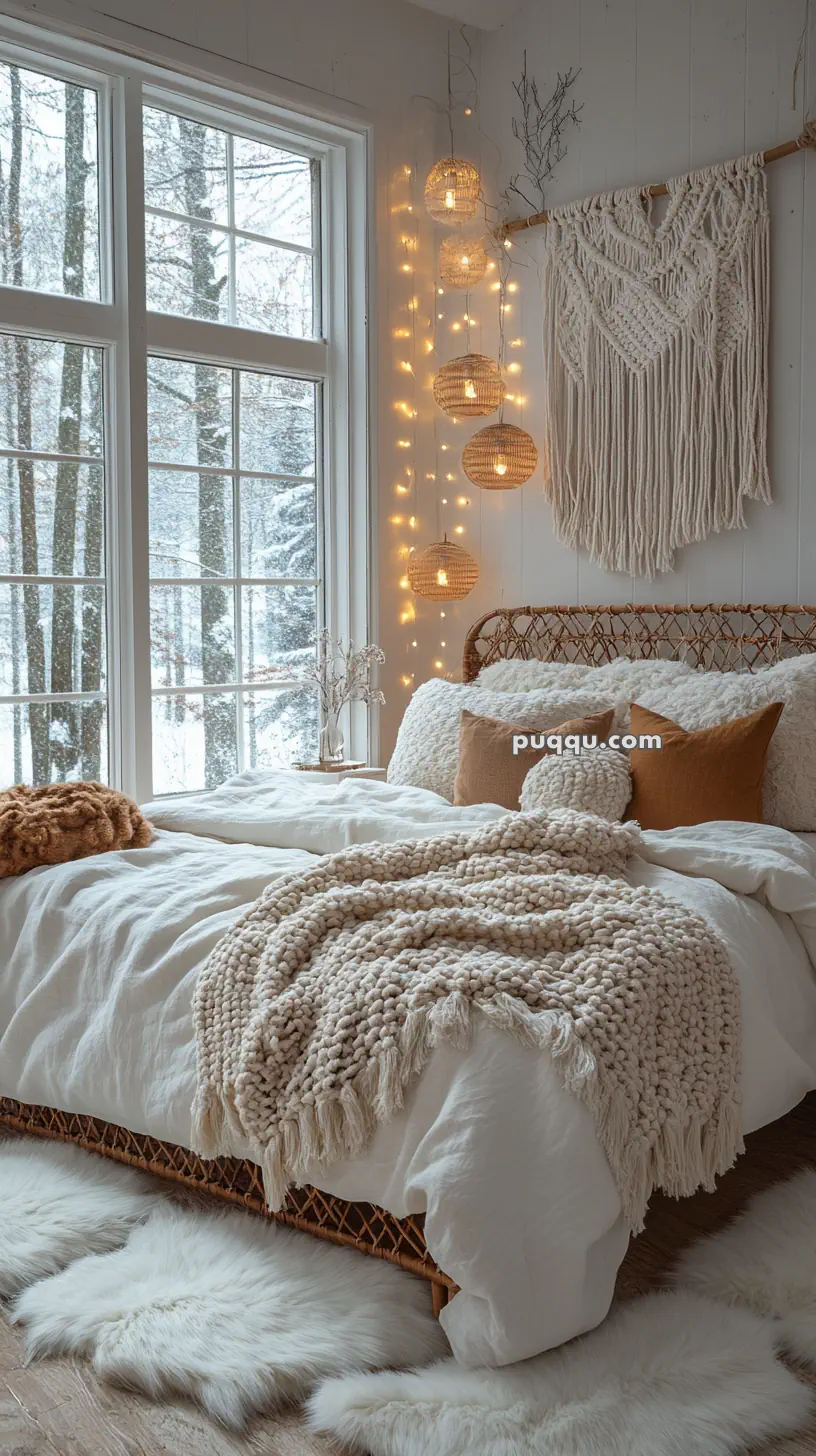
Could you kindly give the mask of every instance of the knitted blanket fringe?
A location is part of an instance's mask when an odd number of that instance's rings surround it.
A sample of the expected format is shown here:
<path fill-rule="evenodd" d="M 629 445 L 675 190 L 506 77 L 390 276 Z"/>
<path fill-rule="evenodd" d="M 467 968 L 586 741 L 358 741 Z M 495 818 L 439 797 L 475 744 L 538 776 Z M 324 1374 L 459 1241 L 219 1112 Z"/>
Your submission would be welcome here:
<path fill-rule="evenodd" d="M 397 845 L 357 847 L 321 861 L 321 868 L 274 884 L 217 946 L 200 978 L 194 1003 L 200 1075 L 193 1109 L 194 1146 L 203 1157 L 227 1155 L 247 1146 L 261 1168 L 269 1208 L 282 1208 L 289 1186 L 315 1180 L 317 1171 L 366 1151 L 377 1127 L 395 1117 L 438 1044 L 467 1049 L 478 1016 L 524 1045 L 548 1052 L 564 1086 L 591 1111 L 632 1232 L 640 1231 L 651 1192 L 658 1187 L 675 1197 L 711 1188 L 741 1150 L 739 1084 L 739 989 L 725 949 L 703 919 L 655 892 L 600 875 L 592 862 L 601 860 L 615 876 L 640 843 L 637 825 L 611 825 L 585 814 L 537 811 L 474 832 Z M 503 990 L 496 953 L 478 968 L 495 965 L 490 984 L 468 994 L 444 977 L 411 1004 L 411 986 L 423 976 L 398 974 L 400 945 L 383 957 L 383 947 L 406 922 L 406 912 L 365 906 L 361 939 L 360 903 L 350 908 L 355 892 L 382 891 L 387 902 L 400 900 L 388 878 L 401 863 L 414 907 L 436 891 L 444 906 L 478 898 L 492 900 L 504 884 L 511 902 L 526 890 L 529 906 L 542 900 L 541 884 L 549 883 L 551 905 L 536 918 L 555 922 L 572 908 L 579 912 L 565 930 L 570 945 L 590 925 L 570 988 L 588 980 L 572 1011 L 542 1005 L 564 995 L 570 957 L 549 952 L 553 979 L 543 987 L 546 956 L 514 964 L 529 983 Z M 673 1034 L 642 1039 L 658 1056 L 632 1073 L 640 1035 L 610 1034 L 609 1006 L 640 996 L 641 1004 L 628 1020 L 629 1033 L 655 995 L 655 975 L 686 1003 Z M 377 1013 L 348 1026 L 348 1009 L 363 988 L 371 1005 L 383 1006 L 385 989 L 397 990 L 395 1014 L 385 1031 Z M 456 949 L 429 909 L 418 938 L 455 965 Z M 530 909 L 497 917 L 515 924 L 516 941 L 530 951 Z M 628 957 L 629 968 L 598 998 L 599 982 Z M 588 1023 L 601 1015 L 599 1000 L 605 999 L 605 1030 L 595 1045 Z M 359 1049 L 361 1034 L 371 1044 L 362 1057 L 348 1055 L 352 1036 Z M 338 999 L 338 971 L 356 990 Z M 357 937 L 358 966 L 349 962 L 349 939 Z M 492 927 L 500 946 L 507 941 L 507 924 Z M 662 967 L 642 954 L 648 940 Z M 322 981 L 323 1005 L 315 1008 L 316 986 Z M 321 962 L 333 941 L 338 954 Z M 303 935 L 309 914 L 319 922 Z M 357 918 L 343 930 L 345 912 Z M 411 863 L 425 874 L 405 874 Z M 622 1059 L 630 1081 L 619 1077 Z M 598 948 L 611 950 L 605 965 Z M 480 905 L 482 922 L 492 907 Z"/>
<path fill-rule="evenodd" d="M 676 549 L 719 531 L 745 527 L 744 499 L 771 500 L 767 463 L 769 232 L 766 180 L 760 154 L 671 180 L 667 216 L 654 227 L 638 189 L 627 189 L 552 210 L 546 234 L 545 337 L 550 484 L 556 533 L 567 547 L 583 546 L 603 568 L 651 578 L 672 568 Z"/>

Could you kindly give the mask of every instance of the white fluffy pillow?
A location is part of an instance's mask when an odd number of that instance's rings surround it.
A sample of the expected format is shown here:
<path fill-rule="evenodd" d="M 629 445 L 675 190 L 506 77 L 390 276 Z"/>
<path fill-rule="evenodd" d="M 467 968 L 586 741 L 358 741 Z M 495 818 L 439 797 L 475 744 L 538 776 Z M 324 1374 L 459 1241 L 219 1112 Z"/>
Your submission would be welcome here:
<path fill-rule="evenodd" d="M 763 790 L 764 821 L 794 831 L 816 831 L 816 654 L 804 654 L 752 673 L 694 672 L 680 682 L 645 687 L 635 698 L 641 705 L 669 717 L 689 731 L 716 726 L 751 713 L 778 700 L 786 705 L 772 738 L 767 756 Z"/>
<path fill-rule="evenodd" d="M 606 703 L 615 707 L 615 728 L 620 732 L 628 720 L 628 709 L 632 701 L 643 701 L 643 693 L 653 688 L 662 688 L 693 675 L 692 669 L 684 662 L 660 659 L 636 659 L 618 658 L 597 668 L 576 664 L 515 661 L 510 660 L 493 664 L 478 675 L 477 683 L 495 691 L 558 690 L 577 688 L 582 692 L 602 694 Z"/>
<path fill-rule="evenodd" d="M 603 711 L 610 706 L 609 700 L 598 693 L 593 694 L 550 691 L 520 692 L 492 691 L 481 686 L 452 683 L 446 680 L 433 679 L 419 686 L 406 708 L 387 773 L 388 783 L 406 784 L 431 790 L 452 801 L 458 764 L 460 715 L 463 710 L 517 724 L 521 727 L 548 731 L 571 719 L 580 718 Z"/>
<path fill-rule="evenodd" d="M 521 793 L 521 810 L 568 808 L 594 814 L 611 821 L 621 821 L 632 794 L 632 786 L 629 759 L 623 754 L 611 749 L 601 747 L 578 754 L 568 753 L 546 755 L 526 774 Z"/>

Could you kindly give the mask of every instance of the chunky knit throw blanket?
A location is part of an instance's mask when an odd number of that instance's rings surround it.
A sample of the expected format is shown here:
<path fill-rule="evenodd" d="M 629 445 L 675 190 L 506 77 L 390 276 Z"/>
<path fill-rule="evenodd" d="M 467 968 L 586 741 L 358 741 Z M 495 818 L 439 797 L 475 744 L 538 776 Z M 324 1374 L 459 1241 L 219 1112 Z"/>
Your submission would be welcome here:
<path fill-rule="evenodd" d="M 235 1132 L 262 1167 L 269 1206 L 280 1208 L 290 1185 L 366 1148 L 377 1125 L 393 1117 L 439 1041 L 465 1047 L 476 1016 L 552 1056 L 564 1082 L 592 1111 L 631 1229 L 639 1230 L 653 1188 L 686 1196 L 728 1168 L 741 1148 L 739 1113 L 740 1019 L 738 985 L 724 946 L 703 918 L 656 892 L 618 879 L 640 842 L 640 828 L 565 810 L 514 814 L 484 828 L 399 844 L 364 844 L 321 859 L 304 872 L 272 884 L 217 945 L 201 975 L 194 1002 L 200 1080 L 193 1110 L 196 1149 L 209 1158 L 233 1151 Z"/>

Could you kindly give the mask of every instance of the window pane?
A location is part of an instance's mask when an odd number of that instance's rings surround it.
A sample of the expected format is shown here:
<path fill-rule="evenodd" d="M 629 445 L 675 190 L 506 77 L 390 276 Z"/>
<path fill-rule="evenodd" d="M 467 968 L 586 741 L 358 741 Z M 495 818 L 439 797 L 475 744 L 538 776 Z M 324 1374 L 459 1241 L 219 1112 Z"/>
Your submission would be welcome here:
<path fill-rule="evenodd" d="M 262 330 L 275 334 L 301 338 L 313 337 L 315 330 L 311 255 L 286 250 L 254 240 L 238 237 L 236 243 L 236 323 L 244 327 Z"/>
<path fill-rule="evenodd" d="M 263 471 L 292 476 L 316 476 L 315 426 L 316 422 L 316 386 L 311 382 L 245 371 L 241 373 L 240 465 L 244 471 Z"/>
<path fill-rule="evenodd" d="M 228 286 L 229 246 L 226 234 L 198 223 L 147 214 L 145 222 L 146 303 L 149 310 L 223 323 L 229 322 L 229 290 Z"/>
<path fill-rule="evenodd" d="M 0 705 L 0 790 L 12 783 L 51 782 L 86 780 L 107 782 L 109 774 L 107 720 L 106 704 L 100 700 L 64 703 Z M 47 767 L 45 776 L 34 774 L 34 755 L 40 762 L 43 751 Z"/>
<path fill-rule="evenodd" d="M 48 292 L 91 298 L 100 297 L 97 132 L 97 96 L 93 90 L 0 61 L 0 159 L 8 240 L 2 260 L 2 283 Z"/>
<path fill-rule="evenodd" d="M 30 338 L 0 334 L 0 447 L 101 457 L 103 452 L 102 351 L 54 340 Z"/>
<path fill-rule="evenodd" d="M 201 586 L 151 587 L 151 643 L 153 687 L 205 685 L 232 682 L 236 678 L 235 659 L 234 605 L 232 588 Z"/>
<path fill-rule="evenodd" d="M 5 458 L 0 461 L 0 574 L 29 575 L 99 576 L 104 574 L 104 467 Z"/>
<path fill-rule="evenodd" d="M 253 768 L 272 768 L 300 761 L 315 761 L 318 750 L 318 715 L 316 694 L 308 688 L 288 691 L 245 693 L 243 699 L 244 752 L 246 765 Z"/>
<path fill-rule="evenodd" d="M 208 365 L 151 357 L 148 361 L 148 435 L 150 459 L 190 466 L 216 467 L 232 465 L 231 387 L 233 371 Z"/>
<path fill-rule="evenodd" d="M 104 588 L 100 586 L 23 586 L 0 583 L 0 696 L 15 694 L 65 693 L 103 690 L 105 686 L 105 633 Z"/>
<path fill-rule="evenodd" d="M 250 577 L 314 577 L 316 573 L 316 486 L 310 482 L 296 482 L 244 476 L 241 481 L 241 574 Z"/>
<path fill-rule="evenodd" d="M 143 113 L 144 159 L 145 169 L 145 203 L 150 206 L 211 221 L 228 222 L 226 133 L 212 127 L 154 108 L 145 107 Z"/>
<path fill-rule="evenodd" d="M 231 694 L 204 694 L 200 695 L 153 697 L 153 791 L 155 796 L 215 787 L 237 771 L 236 697 Z"/>
<path fill-rule="evenodd" d="M 313 241 L 313 203 L 312 164 L 309 158 L 281 150 L 250 139 L 234 137 L 235 224 L 238 229 L 311 248 Z"/>
<path fill-rule="evenodd" d="M 245 681 L 273 681 L 277 678 L 299 677 L 303 669 L 314 664 L 317 634 L 317 593 L 314 587 L 290 586 L 256 587 L 242 587 L 242 625 L 243 675 Z"/>
<path fill-rule="evenodd" d="M 233 555 L 232 487 L 231 478 L 171 470 L 151 470 L 149 477 L 150 519 L 150 572 L 153 577 L 199 577 L 232 575 Z"/>

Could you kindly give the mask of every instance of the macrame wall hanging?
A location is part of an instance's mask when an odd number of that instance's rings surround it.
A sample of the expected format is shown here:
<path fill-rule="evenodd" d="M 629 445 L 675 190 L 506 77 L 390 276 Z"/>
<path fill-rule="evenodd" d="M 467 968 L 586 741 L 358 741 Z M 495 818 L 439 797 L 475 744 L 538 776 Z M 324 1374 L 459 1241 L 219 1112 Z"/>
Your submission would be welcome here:
<path fill-rule="evenodd" d="M 545 345 L 547 372 L 547 422 L 551 469 L 550 493 L 558 536 L 569 547 L 582 545 L 603 568 L 647 577 L 672 569 L 675 550 L 715 532 L 744 526 L 744 499 L 771 501 L 767 465 L 769 230 L 766 182 L 761 153 L 671 181 L 666 216 L 658 223 L 641 189 L 620 191 L 550 211 L 546 230 Z"/>

